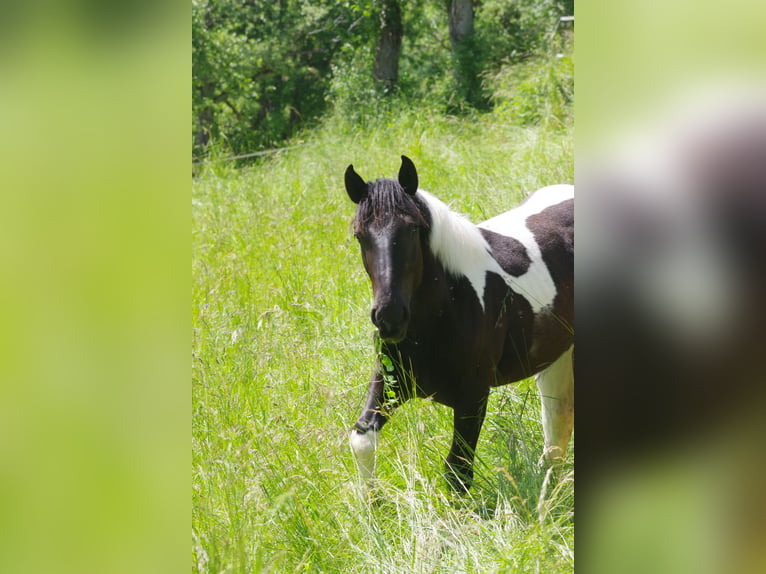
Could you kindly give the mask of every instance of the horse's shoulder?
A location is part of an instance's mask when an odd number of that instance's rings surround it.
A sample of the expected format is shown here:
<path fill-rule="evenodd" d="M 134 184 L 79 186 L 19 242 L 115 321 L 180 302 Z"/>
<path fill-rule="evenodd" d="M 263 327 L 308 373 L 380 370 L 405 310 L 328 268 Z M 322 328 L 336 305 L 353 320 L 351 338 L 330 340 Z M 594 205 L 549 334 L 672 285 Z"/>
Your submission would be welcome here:
<path fill-rule="evenodd" d="M 492 256 L 500 265 L 505 272 L 515 276 L 519 276 L 525 273 L 531 264 L 531 260 L 526 247 L 520 239 L 511 235 L 502 234 L 486 229 L 480 227 L 480 230 L 491 251 Z"/>

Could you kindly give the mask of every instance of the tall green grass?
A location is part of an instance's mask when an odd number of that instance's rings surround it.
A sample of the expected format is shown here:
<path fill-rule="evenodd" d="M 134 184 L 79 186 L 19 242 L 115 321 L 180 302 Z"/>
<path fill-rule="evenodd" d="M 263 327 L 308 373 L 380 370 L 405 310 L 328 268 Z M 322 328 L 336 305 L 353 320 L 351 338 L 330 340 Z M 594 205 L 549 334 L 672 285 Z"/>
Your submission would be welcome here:
<path fill-rule="evenodd" d="M 343 172 L 350 162 L 367 179 L 396 175 L 402 153 L 414 159 L 422 185 L 476 222 L 516 205 L 526 193 L 544 185 L 573 181 L 572 131 L 503 125 L 479 118 L 470 120 L 411 113 L 387 116 L 362 132 L 337 119 L 309 136 L 304 146 L 238 170 L 225 163 L 207 163 L 194 179 L 192 204 L 193 462 L 192 571 L 197 572 L 571 572 L 573 564 L 573 515 L 572 456 L 556 478 L 536 466 L 542 448 L 539 403 L 532 380 L 499 389 L 491 395 L 487 418 L 477 450 L 476 483 L 468 496 L 450 494 L 441 475 L 451 436 L 451 410 L 424 400 L 413 401 L 400 408 L 383 432 L 378 453 L 378 478 L 369 489 L 360 486 L 347 440 L 349 430 L 361 411 L 374 355 L 369 309 L 372 294 L 348 226 L 354 210 L 343 189 Z"/>

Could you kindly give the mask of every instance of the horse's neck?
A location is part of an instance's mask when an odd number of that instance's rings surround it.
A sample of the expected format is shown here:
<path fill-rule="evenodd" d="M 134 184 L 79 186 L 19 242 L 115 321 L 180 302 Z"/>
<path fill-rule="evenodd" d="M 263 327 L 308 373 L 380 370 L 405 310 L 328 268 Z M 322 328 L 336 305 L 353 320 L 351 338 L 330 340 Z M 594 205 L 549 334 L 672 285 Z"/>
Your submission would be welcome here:
<path fill-rule="evenodd" d="M 421 283 L 415 294 L 416 308 L 412 309 L 412 318 L 420 330 L 433 326 L 445 313 L 446 309 L 450 302 L 450 288 L 456 279 L 447 272 L 443 264 L 433 254 L 428 248 L 423 250 L 423 274 Z"/>

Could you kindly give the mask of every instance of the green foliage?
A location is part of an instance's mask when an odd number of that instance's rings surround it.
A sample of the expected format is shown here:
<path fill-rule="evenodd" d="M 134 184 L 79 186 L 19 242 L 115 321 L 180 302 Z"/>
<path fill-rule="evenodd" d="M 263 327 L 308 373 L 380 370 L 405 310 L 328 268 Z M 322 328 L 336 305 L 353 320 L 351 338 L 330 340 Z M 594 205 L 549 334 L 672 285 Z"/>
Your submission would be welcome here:
<path fill-rule="evenodd" d="M 266 0 L 194 0 L 192 6 L 193 143 L 198 153 L 211 140 L 223 139 L 232 151 L 241 153 L 272 145 L 289 137 L 304 120 L 317 117 L 325 107 L 333 57 L 338 49 L 361 32 L 363 38 L 368 33 L 365 28 L 365 7 L 355 3 L 324 0 L 296 0 L 288 2 L 273 2 Z"/>
<path fill-rule="evenodd" d="M 487 76 L 487 83 L 493 92 L 495 105 L 494 114 L 505 121 L 509 121 L 522 125 L 541 124 L 547 127 L 558 128 L 572 125 L 573 119 L 574 85 L 574 62 L 570 55 L 559 55 L 516 65 L 505 64 L 497 73 Z"/>
<path fill-rule="evenodd" d="M 400 60 L 400 84 L 402 93 L 406 95 L 409 102 L 421 107 L 427 107 L 437 110 L 445 110 L 450 101 L 454 96 L 454 87 L 450 44 L 449 39 L 447 11 L 443 2 L 417 2 L 407 8 L 404 13 L 405 34 L 403 40 L 403 48 Z"/>
<path fill-rule="evenodd" d="M 540 54 L 548 53 L 558 39 L 556 34 L 559 18 L 567 12 L 564 6 L 559 0 L 516 0 L 512 2 L 505 0 L 486 0 L 477 7 L 475 18 L 475 34 L 464 39 L 461 45 L 455 47 L 452 56 L 455 95 L 449 102 L 449 109 L 453 111 L 463 109 L 467 106 L 480 110 L 487 110 L 495 98 L 490 84 L 482 83 L 482 76 L 493 73 L 507 61 L 520 62 Z"/>
<path fill-rule="evenodd" d="M 327 0 L 291 0 L 283 3 L 264 0 L 192 0 L 193 85 L 192 110 L 192 142 L 195 156 L 209 154 L 211 143 L 240 154 L 278 145 L 304 128 L 312 127 L 332 108 L 334 116 L 362 127 L 400 109 L 410 107 L 467 114 L 505 100 L 494 92 L 494 87 L 507 88 L 507 82 L 479 81 L 498 72 L 506 61 L 517 65 L 538 54 L 549 54 L 558 17 L 569 10 L 559 0 L 486 0 L 476 7 L 475 33 L 455 55 L 449 41 L 447 5 L 443 0 L 402 3 L 404 32 L 397 87 L 377 85 L 372 76 L 374 50 L 379 32 L 379 4 L 373 0 L 334 2 Z M 520 113 L 523 122 L 534 111 Z M 537 97 L 528 97 L 530 107 Z"/>
<path fill-rule="evenodd" d="M 326 100 L 333 105 L 335 115 L 339 120 L 348 122 L 363 128 L 370 120 L 374 120 L 380 117 L 391 108 L 391 94 L 386 86 L 376 83 L 373 77 L 372 62 L 372 49 L 368 45 L 357 49 L 348 44 L 341 49 L 332 66 L 332 76 Z"/>
<path fill-rule="evenodd" d="M 306 145 L 236 170 L 229 164 L 204 163 L 192 189 L 192 572 L 203 574 L 218 572 L 524 572 L 571 573 L 574 534 L 571 459 L 559 480 L 549 479 L 536 465 L 542 446 L 539 403 L 532 380 L 494 390 L 490 398 L 488 416 L 478 447 L 475 485 L 469 496 L 456 497 L 447 490 L 441 472 L 451 438 L 452 411 L 426 400 L 414 400 L 401 407 L 381 434 L 377 481 L 368 492 L 360 488 L 347 434 L 363 407 L 369 375 L 376 356 L 369 316 L 370 290 L 349 225 L 354 210 L 343 189 L 343 171 L 350 162 L 367 178 L 396 174 L 402 152 L 414 159 L 424 186 L 477 222 L 518 203 L 527 192 L 543 185 L 573 181 L 572 132 L 535 126 L 523 128 L 487 115 L 465 120 L 426 111 L 405 109 L 369 123 L 363 132 L 344 122 L 330 122 L 306 135 Z"/>
<path fill-rule="evenodd" d="M 345 43 L 336 54 L 331 66 L 332 76 L 326 98 L 332 107 L 334 120 L 346 122 L 363 129 L 380 121 L 400 110 L 415 107 L 420 109 L 443 110 L 455 95 L 451 69 L 451 55 L 447 30 L 447 14 L 439 2 L 419 2 L 406 6 L 403 12 L 404 34 L 400 59 L 398 85 L 390 86 L 376 82 L 373 77 L 373 62 L 375 34 L 370 35 L 366 44 Z M 373 12 L 370 17 L 377 17 Z"/>
<path fill-rule="evenodd" d="M 557 0 L 484 0 L 477 9 L 475 19 L 476 33 L 480 40 L 486 65 L 484 68 L 491 71 L 505 61 L 521 61 L 534 55 L 547 52 L 555 35 L 560 17 L 572 13 L 563 1 Z"/>

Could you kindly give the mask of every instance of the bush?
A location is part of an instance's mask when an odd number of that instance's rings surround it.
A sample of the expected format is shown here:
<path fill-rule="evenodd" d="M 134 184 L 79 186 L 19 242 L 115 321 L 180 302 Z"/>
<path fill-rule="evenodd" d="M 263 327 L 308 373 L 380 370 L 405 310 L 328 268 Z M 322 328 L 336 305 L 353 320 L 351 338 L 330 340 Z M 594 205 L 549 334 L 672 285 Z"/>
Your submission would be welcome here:
<path fill-rule="evenodd" d="M 299 0 L 294 2 L 276 3 L 265 0 L 194 0 L 192 4 L 193 84 L 192 136 L 195 154 L 203 154 L 210 140 L 220 141 L 237 154 L 275 145 L 289 137 L 307 121 L 320 116 L 326 108 L 326 95 L 329 85 L 333 58 L 345 41 L 364 30 L 364 25 L 356 25 L 360 8 L 355 3 L 339 3 L 326 0 Z"/>
<path fill-rule="evenodd" d="M 368 120 L 378 117 L 386 104 L 386 95 L 391 95 L 388 88 L 375 82 L 372 71 L 372 51 L 370 47 L 355 49 L 349 45 L 345 45 L 331 67 L 332 77 L 326 97 L 327 102 L 332 104 L 335 119 L 347 121 L 354 125 L 365 126 Z"/>
<path fill-rule="evenodd" d="M 505 121 L 522 125 L 539 124 L 548 128 L 571 126 L 573 121 L 574 83 L 574 63 L 571 55 L 557 55 L 535 59 L 519 64 L 506 63 L 498 72 L 486 76 L 486 82 L 492 92 L 495 105 L 494 113 Z"/>
<path fill-rule="evenodd" d="M 515 0 L 510 2 L 506 0 L 485 0 L 476 11 L 476 34 L 480 39 L 485 55 L 487 70 L 496 70 L 505 61 L 521 61 L 537 54 L 548 52 L 560 17 L 572 13 L 573 8 L 568 7 L 567 3 L 556 0 Z"/>

